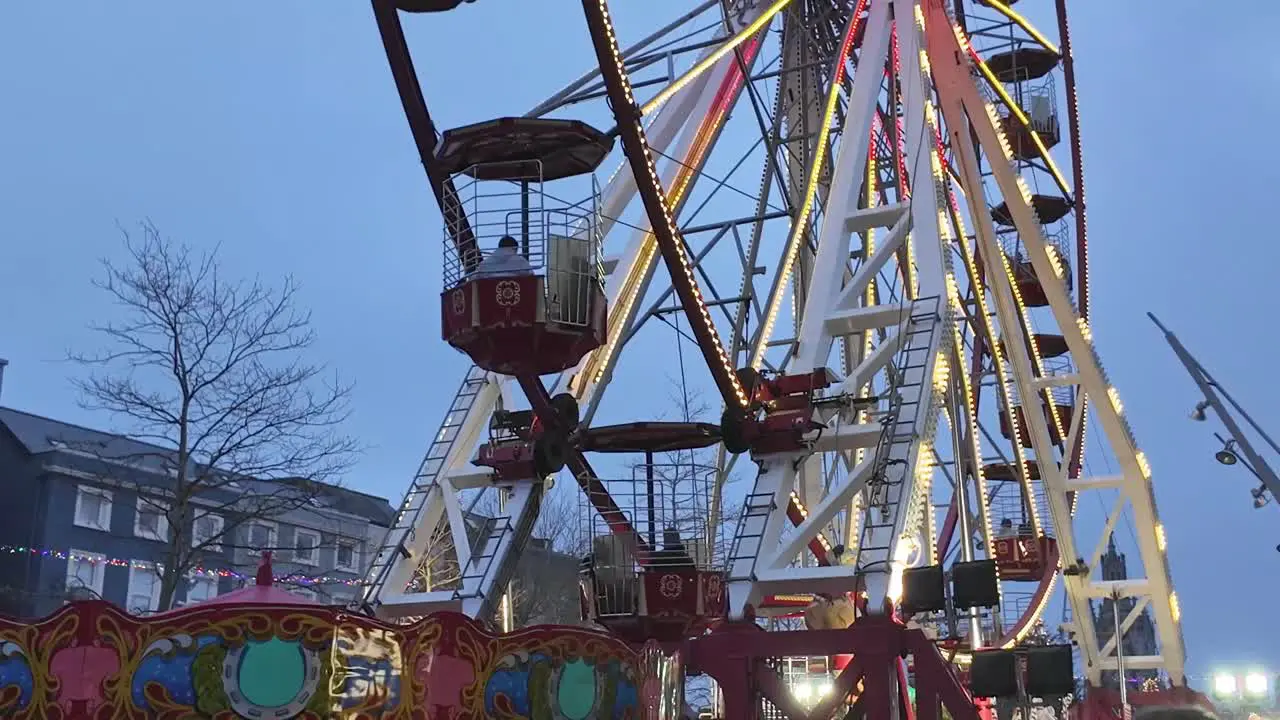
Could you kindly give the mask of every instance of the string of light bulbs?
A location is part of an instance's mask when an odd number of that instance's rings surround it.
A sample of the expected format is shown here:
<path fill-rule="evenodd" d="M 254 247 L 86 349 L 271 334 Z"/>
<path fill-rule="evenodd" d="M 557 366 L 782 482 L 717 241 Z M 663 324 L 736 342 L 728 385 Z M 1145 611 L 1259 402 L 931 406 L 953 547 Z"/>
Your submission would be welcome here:
<path fill-rule="evenodd" d="M 147 561 L 104 557 L 101 554 L 17 545 L 0 545 L 0 553 L 37 555 L 62 560 L 72 559 L 93 565 L 100 564 L 112 567 L 152 567 L 155 563 Z M 272 576 L 275 582 L 308 586 L 321 585 L 334 585 L 359 586 L 363 585 L 363 580 L 328 576 L 313 576 L 297 574 Z M 254 580 L 257 573 L 242 573 L 231 569 L 208 567 L 197 565 L 189 572 L 194 575 L 242 580 Z"/>

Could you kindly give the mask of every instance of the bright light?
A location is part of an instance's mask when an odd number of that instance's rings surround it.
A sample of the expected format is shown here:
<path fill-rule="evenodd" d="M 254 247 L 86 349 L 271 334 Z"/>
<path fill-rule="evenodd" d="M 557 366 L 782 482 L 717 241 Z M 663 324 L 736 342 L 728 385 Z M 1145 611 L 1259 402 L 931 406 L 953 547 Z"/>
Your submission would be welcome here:
<path fill-rule="evenodd" d="M 1268 691 L 1268 679 L 1264 674 L 1255 672 L 1247 675 L 1245 679 L 1245 690 L 1248 695 L 1255 696 L 1264 696 Z"/>
<path fill-rule="evenodd" d="M 1235 675 L 1225 674 L 1219 674 L 1214 677 L 1213 685 L 1215 693 L 1222 695 L 1231 695 L 1237 693 L 1237 681 Z"/>
<path fill-rule="evenodd" d="M 816 695 L 819 697 L 823 697 L 829 694 L 832 690 L 832 684 L 829 682 L 822 682 L 817 685 L 816 690 Z"/>
<path fill-rule="evenodd" d="M 807 683 L 798 683 L 793 686 L 792 692 L 796 699 L 803 701 L 809 699 L 813 688 Z"/>

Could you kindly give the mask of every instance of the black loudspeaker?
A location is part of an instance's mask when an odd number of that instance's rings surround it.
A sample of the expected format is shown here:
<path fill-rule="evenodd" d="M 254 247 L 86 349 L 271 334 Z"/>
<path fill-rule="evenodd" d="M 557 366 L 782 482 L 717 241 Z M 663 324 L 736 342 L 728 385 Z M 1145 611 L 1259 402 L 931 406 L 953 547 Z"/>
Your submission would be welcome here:
<path fill-rule="evenodd" d="M 1026 681 L 1026 693 L 1034 697 L 1046 697 L 1066 695 L 1075 692 L 1072 649 L 1070 645 L 1053 645 L 1041 647 L 1025 648 L 1027 658 Z"/>
<path fill-rule="evenodd" d="M 1006 650 L 987 650 L 974 653 L 970 670 L 970 690 L 974 697 L 996 698 L 1001 697 L 1016 697 L 1019 693 L 1017 674 L 1017 660 L 1014 652 Z"/>
<path fill-rule="evenodd" d="M 946 606 L 944 572 L 940 564 L 906 569 L 903 573 L 903 593 L 900 605 L 903 616 L 908 617 L 921 612 L 933 612 L 945 610 Z"/>
<path fill-rule="evenodd" d="M 952 567 L 952 596 L 954 605 L 957 610 L 977 608 L 988 608 L 998 606 L 1000 600 L 998 571 L 995 559 L 955 563 Z"/>

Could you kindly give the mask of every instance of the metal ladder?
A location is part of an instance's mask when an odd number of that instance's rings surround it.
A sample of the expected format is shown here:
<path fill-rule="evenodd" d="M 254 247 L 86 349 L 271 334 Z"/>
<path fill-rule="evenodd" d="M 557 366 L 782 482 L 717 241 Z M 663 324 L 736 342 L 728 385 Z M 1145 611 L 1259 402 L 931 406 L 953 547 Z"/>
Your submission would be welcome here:
<path fill-rule="evenodd" d="M 492 617 L 498 610 L 497 604 L 514 576 L 518 564 L 532 534 L 541 509 L 542 487 L 539 483 L 531 491 L 531 495 L 521 514 L 513 519 L 509 514 L 491 519 L 474 550 L 467 568 L 463 568 L 460 586 L 455 597 L 463 602 L 465 613 L 480 620 Z M 504 542 L 509 538 L 507 553 L 501 553 Z M 473 609 L 469 601 L 478 601 Z M 498 566 L 490 572 L 496 560 Z"/>
<path fill-rule="evenodd" d="M 740 581 L 752 579 L 755 569 L 755 562 L 758 557 L 769 516 L 777 509 L 773 492 L 752 492 L 745 497 L 742 512 L 739 518 L 727 562 L 730 581 Z M 750 561 L 746 573 L 736 571 L 738 561 Z M 766 471 L 762 467 L 758 473 L 756 483 L 758 488 L 759 476 Z"/>
<path fill-rule="evenodd" d="M 878 440 L 871 491 L 874 500 L 877 490 L 886 497 L 894 489 L 900 489 L 903 479 L 888 482 L 885 478 L 891 452 L 915 441 L 914 427 L 919 411 L 921 392 L 914 393 L 915 400 L 902 400 L 903 392 L 931 381 L 930 354 L 939 321 L 940 297 L 917 299 L 911 303 L 907 327 L 901 331 L 906 336 L 894 365 L 900 378 L 913 374 L 913 370 L 922 370 L 919 381 L 906 386 L 900 379 L 892 389 L 893 400 L 890 409 L 883 415 L 881 436 Z M 777 510 L 773 492 L 758 492 L 753 489 L 746 497 L 728 559 L 729 581 L 746 581 L 751 579 L 770 514 Z M 868 523 L 863 526 L 863 541 L 875 529 L 885 525 Z M 739 560 L 751 569 L 743 573 L 737 569 Z M 755 487 L 760 486 L 758 474 Z"/>
<path fill-rule="evenodd" d="M 913 300 L 907 325 L 901 332 L 906 336 L 894 363 L 896 378 L 890 393 L 892 398 L 890 407 L 881 420 L 882 429 L 877 445 L 872 475 L 867 488 L 866 520 L 863 525 L 857 550 L 859 565 L 863 564 L 866 553 L 885 553 L 885 561 L 893 541 L 892 530 L 898 519 L 894 507 L 903 501 L 901 490 L 908 473 L 914 472 L 907 462 L 911 445 L 920 439 L 915 429 L 920 414 L 925 384 L 933 382 L 931 362 L 935 336 L 941 321 L 939 315 L 940 297 Z M 879 531 L 888 528 L 887 545 L 867 545 L 868 541 Z M 897 512 L 907 512 L 908 508 L 896 507 Z"/>
<path fill-rule="evenodd" d="M 395 520 L 378 549 L 366 573 L 362 602 L 367 608 L 381 593 L 398 556 L 404 552 L 406 542 L 416 531 L 418 521 L 429 495 L 438 485 L 439 477 L 461 429 L 480 392 L 487 382 L 487 371 L 473 365 L 468 371 L 447 412 L 397 512 Z"/>

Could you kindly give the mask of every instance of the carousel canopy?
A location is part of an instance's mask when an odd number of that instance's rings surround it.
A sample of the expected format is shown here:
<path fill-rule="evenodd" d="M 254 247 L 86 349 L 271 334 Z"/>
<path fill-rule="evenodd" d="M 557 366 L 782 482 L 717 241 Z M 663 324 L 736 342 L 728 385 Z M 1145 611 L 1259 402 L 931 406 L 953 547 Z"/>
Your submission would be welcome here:
<path fill-rule="evenodd" d="M 274 585 L 270 551 L 264 551 L 262 557 L 262 561 L 257 572 L 255 584 L 191 605 L 186 607 L 203 607 L 215 605 L 233 605 L 256 604 L 318 606 L 317 602 Z"/>

